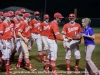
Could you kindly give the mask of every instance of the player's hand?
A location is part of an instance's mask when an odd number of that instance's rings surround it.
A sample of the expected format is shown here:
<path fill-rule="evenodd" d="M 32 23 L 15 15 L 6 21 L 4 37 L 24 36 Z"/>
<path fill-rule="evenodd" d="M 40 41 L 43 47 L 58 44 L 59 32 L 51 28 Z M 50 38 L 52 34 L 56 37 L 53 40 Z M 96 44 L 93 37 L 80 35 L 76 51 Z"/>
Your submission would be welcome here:
<path fill-rule="evenodd" d="M 3 49 L 6 49 L 6 45 L 7 44 L 3 43 Z"/>
<path fill-rule="evenodd" d="M 87 35 L 83 34 L 81 35 L 84 37 Z"/>

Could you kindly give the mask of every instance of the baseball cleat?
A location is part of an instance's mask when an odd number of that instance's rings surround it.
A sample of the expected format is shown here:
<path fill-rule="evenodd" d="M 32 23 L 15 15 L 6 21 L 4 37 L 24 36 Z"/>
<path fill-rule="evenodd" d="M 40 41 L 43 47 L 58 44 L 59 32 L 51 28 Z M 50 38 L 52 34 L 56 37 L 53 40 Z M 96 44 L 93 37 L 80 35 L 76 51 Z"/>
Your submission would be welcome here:
<path fill-rule="evenodd" d="M 22 68 L 20 67 L 15 67 L 15 69 L 22 70 Z"/>
<path fill-rule="evenodd" d="M 36 71 L 37 70 L 33 68 L 29 68 L 29 71 L 32 72 Z"/>
<path fill-rule="evenodd" d="M 67 68 L 67 69 L 66 73 L 69 74 L 71 73 L 70 68 Z"/>
<path fill-rule="evenodd" d="M 4 74 L 13 74 L 13 72 L 12 71 L 8 71 Z"/>
<path fill-rule="evenodd" d="M 45 73 L 49 73 L 50 72 L 49 69 L 45 69 L 44 72 Z"/>

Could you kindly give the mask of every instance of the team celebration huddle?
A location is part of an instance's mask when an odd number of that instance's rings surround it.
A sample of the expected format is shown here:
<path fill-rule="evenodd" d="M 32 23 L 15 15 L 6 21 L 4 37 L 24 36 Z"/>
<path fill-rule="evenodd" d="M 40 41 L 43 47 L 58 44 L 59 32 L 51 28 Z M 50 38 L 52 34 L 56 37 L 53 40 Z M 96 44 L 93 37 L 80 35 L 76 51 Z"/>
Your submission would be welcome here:
<path fill-rule="evenodd" d="M 91 59 L 92 53 L 94 51 L 95 47 L 95 43 L 94 41 L 95 37 L 93 29 L 90 26 L 91 20 L 88 18 L 83 18 L 82 21 L 82 26 L 84 27 L 83 31 L 80 24 L 75 22 L 76 18 L 75 14 L 72 13 L 68 15 L 69 22 L 64 25 L 62 29 L 62 31 L 60 34 L 59 28 L 59 24 L 64 17 L 63 17 L 61 13 L 57 12 L 58 13 L 54 13 L 54 21 L 53 19 L 50 23 L 49 18 L 50 18 L 48 14 L 44 14 L 44 21 L 40 21 L 40 13 L 39 11 L 35 11 L 34 14 L 26 13 L 28 12 L 24 9 L 20 9 L 22 10 L 14 11 L 10 11 L 3 13 L 4 12 L 0 12 L 0 63 L 1 67 L 5 67 L 6 71 L 6 74 L 13 74 L 13 69 L 10 65 L 11 59 L 12 61 L 15 54 L 16 53 L 18 53 L 18 61 L 15 63 L 16 65 L 14 69 L 18 70 L 22 70 L 24 68 L 20 66 L 22 64 L 27 67 L 30 72 L 34 72 L 39 69 L 36 69 L 36 67 L 33 67 L 29 59 L 30 53 L 33 47 L 32 47 L 34 43 L 36 43 L 38 51 L 39 59 L 40 59 L 40 63 L 45 64 L 44 74 L 45 73 L 50 73 L 50 65 L 52 70 L 51 75 L 60 75 L 56 70 L 56 65 L 57 55 L 58 45 L 57 40 L 62 41 L 63 46 L 66 51 L 65 59 L 66 69 L 66 74 L 70 74 L 71 69 L 70 68 L 70 62 L 72 51 L 73 49 L 75 58 L 76 59 L 75 64 L 74 70 L 77 72 L 79 71 L 79 62 L 81 58 L 81 55 L 79 45 L 81 43 L 81 39 L 84 38 L 85 50 L 85 55 L 86 65 L 84 69 L 85 70 L 84 75 L 91 75 L 90 73 L 90 69 L 92 70 L 95 75 L 100 75 L 100 73 L 98 69 L 95 65 Z M 34 18 L 31 18 L 32 15 L 34 15 Z M 42 45 L 43 43 L 43 47 Z"/>

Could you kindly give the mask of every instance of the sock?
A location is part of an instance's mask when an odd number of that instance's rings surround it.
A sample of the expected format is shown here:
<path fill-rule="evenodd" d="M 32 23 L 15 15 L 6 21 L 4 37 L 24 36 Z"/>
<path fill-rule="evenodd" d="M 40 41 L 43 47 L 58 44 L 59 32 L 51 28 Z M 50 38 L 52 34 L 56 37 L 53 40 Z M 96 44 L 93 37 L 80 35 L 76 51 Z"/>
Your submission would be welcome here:
<path fill-rule="evenodd" d="M 51 60 L 52 72 L 55 72 L 56 69 L 55 64 L 56 66 L 56 61 L 55 60 Z"/>
<path fill-rule="evenodd" d="M 43 50 L 43 56 L 46 56 L 47 50 Z"/>
<path fill-rule="evenodd" d="M 38 51 L 40 60 L 44 60 L 43 59 L 42 51 Z"/>
<path fill-rule="evenodd" d="M 26 62 L 28 68 L 32 68 L 32 67 L 30 63 L 29 58 L 25 58 L 25 62 Z"/>
<path fill-rule="evenodd" d="M 46 65 L 45 69 L 49 69 L 50 65 L 50 59 L 48 59 L 46 63 Z"/>
<path fill-rule="evenodd" d="M 6 67 L 5 65 L 6 69 L 7 73 L 9 70 L 9 60 L 5 60 Z"/>
<path fill-rule="evenodd" d="M 79 59 L 76 59 L 76 61 L 75 66 L 78 67 L 79 63 Z"/>
<path fill-rule="evenodd" d="M 71 70 L 70 69 L 70 60 L 66 59 L 66 65 L 67 69 Z"/>
<path fill-rule="evenodd" d="M 22 63 L 22 58 L 19 58 L 17 63 L 17 67 L 20 67 L 21 61 Z"/>

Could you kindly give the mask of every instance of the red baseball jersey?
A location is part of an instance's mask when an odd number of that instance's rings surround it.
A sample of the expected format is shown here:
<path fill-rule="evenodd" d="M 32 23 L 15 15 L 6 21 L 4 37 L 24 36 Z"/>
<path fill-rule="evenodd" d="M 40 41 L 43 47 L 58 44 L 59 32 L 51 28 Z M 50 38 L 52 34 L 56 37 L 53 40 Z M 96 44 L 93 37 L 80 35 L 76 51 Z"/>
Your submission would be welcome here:
<path fill-rule="evenodd" d="M 48 38 L 50 39 L 54 39 L 52 40 L 57 39 L 61 39 L 59 29 L 58 24 L 55 20 L 51 22 L 50 25 L 50 29 L 48 34 Z M 59 35 L 59 38 L 56 37 Z"/>
<path fill-rule="evenodd" d="M 20 21 L 24 21 L 24 18 L 22 17 L 20 17 Z"/>
<path fill-rule="evenodd" d="M 66 36 L 66 38 L 72 38 L 79 33 L 83 32 L 82 31 L 81 25 L 78 23 L 73 24 L 75 25 L 71 25 L 70 22 L 66 24 L 65 24 L 62 30 L 62 34 L 65 34 Z"/>
<path fill-rule="evenodd" d="M 42 22 L 40 26 L 41 26 L 41 35 L 44 36 L 48 36 L 48 35 L 50 28 L 50 23 L 48 23 L 44 21 L 45 22 Z"/>
<path fill-rule="evenodd" d="M 39 20 L 34 19 L 30 21 L 30 26 L 31 24 L 32 28 L 31 32 L 34 33 L 40 34 L 41 28 L 40 30 L 41 21 Z"/>
<path fill-rule="evenodd" d="M 18 34 L 18 30 L 20 27 L 20 21 L 16 20 L 18 19 L 13 18 L 12 20 L 14 23 L 15 28 L 14 26 L 14 28 L 16 37 L 18 38 L 19 37 Z"/>
<path fill-rule="evenodd" d="M 1 25 L 2 21 L 0 18 L 0 23 Z"/>
<path fill-rule="evenodd" d="M 30 37 L 32 27 L 27 23 L 25 21 L 21 21 L 20 23 L 20 27 L 18 31 L 22 32 L 22 36 L 28 38 Z"/>
<path fill-rule="evenodd" d="M 12 26 L 9 24 L 3 21 L 0 26 L 0 33 L 2 33 L 3 34 L 2 39 L 7 40 L 11 39 L 12 38 L 11 31 Z"/>
<path fill-rule="evenodd" d="M 11 29 L 10 29 L 12 37 L 14 36 L 14 24 L 9 21 L 8 23 L 11 27 Z"/>

